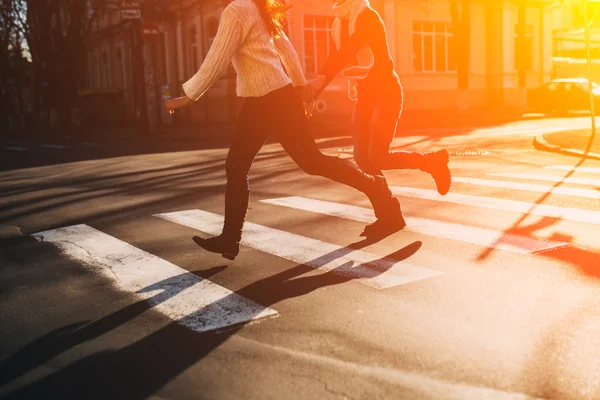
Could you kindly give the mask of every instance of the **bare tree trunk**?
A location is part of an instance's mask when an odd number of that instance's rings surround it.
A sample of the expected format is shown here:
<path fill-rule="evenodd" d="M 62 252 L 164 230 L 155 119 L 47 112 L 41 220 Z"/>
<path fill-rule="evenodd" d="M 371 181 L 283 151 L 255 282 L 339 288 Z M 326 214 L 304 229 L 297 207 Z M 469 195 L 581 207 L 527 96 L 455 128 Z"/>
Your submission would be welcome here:
<path fill-rule="evenodd" d="M 8 128 L 9 126 L 9 119 L 11 115 L 14 118 L 16 114 L 16 110 L 13 101 L 12 96 L 10 92 L 6 77 L 4 74 L 0 74 L 0 111 L 2 114 L 2 118 L 5 122 L 2 123 L 2 125 Z"/>

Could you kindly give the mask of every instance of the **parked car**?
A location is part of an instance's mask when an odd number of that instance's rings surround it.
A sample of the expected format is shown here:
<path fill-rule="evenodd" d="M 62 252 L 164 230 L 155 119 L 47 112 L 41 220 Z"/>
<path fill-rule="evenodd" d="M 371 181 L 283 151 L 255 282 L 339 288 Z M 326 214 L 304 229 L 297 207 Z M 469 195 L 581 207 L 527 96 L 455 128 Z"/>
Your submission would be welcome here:
<path fill-rule="evenodd" d="M 538 112 L 550 114 L 559 114 L 574 111 L 590 110 L 590 100 L 588 79 L 584 78 L 563 78 L 552 80 L 537 88 L 527 91 L 527 103 L 528 109 L 532 112 Z M 592 92 L 594 96 L 594 101 L 595 109 L 600 111 L 600 86 L 592 81 Z"/>

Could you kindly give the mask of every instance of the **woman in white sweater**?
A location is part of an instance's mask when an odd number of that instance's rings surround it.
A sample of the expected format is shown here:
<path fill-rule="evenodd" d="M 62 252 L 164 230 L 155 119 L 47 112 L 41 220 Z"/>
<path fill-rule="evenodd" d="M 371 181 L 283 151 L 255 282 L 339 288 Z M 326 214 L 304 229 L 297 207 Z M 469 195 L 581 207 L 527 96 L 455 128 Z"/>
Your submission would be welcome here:
<path fill-rule="evenodd" d="M 205 60 L 196 74 L 182 85 L 185 96 L 169 100 L 166 104 L 167 110 L 172 113 L 175 109 L 186 106 L 200 98 L 232 62 L 237 74 L 237 96 L 247 98 L 238 120 L 226 163 L 227 184 L 225 198 L 225 220 L 222 234 L 208 239 L 194 237 L 194 241 L 203 248 L 232 260 L 238 255 L 242 229 L 249 201 L 248 171 L 256 155 L 271 134 L 275 135 L 280 143 L 301 169 L 312 175 L 320 175 L 350 186 L 366 194 L 370 200 L 378 220 L 389 222 L 390 226 L 404 226 L 399 203 L 390 191 L 384 177 L 367 175 L 347 160 L 324 155 L 319 151 L 309 131 L 302 101 L 296 90 L 303 90 L 306 83 L 296 51 L 282 29 L 284 22 L 286 6 L 279 0 L 234 0 L 223 10 L 217 34 Z"/>

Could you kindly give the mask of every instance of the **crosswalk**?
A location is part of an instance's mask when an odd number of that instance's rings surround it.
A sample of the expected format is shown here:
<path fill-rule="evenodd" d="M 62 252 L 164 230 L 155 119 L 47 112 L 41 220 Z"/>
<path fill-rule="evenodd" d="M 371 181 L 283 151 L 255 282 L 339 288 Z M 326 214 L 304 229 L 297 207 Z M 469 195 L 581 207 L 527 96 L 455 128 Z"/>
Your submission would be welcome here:
<path fill-rule="evenodd" d="M 486 220 L 476 223 L 463 219 L 459 222 L 453 221 L 458 206 L 468 210 L 491 210 L 506 214 L 506 220 L 515 221 L 524 215 L 547 217 L 584 224 L 582 230 L 592 227 L 600 228 L 600 213 L 596 207 L 577 208 L 519 200 L 521 193 L 532 192 L 568 198 L 600 199 L 599 181 L 600 168 L 555 165 L 524 172 L 498 171 L 486 173 L 484 177 L 454 176 L 452 192 L 442 197 L 435 190 L 391 185 L 391 190 L 402 200 L 414 199 L 435 204 L 445 210 L 445 218 L 424 218 L 412 210 L 406 211 L 407 228 L 397 235 L 418 235 L 432 242 L 443 241 L 525 257 L 543 257 L 544 252 L 574 245 L 569 239 L 538 236 L 535 232 L 523 233 L 486 226 Z M 219 330 L 255 322 L 280 315 L 277 310 L 259 304 L 207 279 L 203 279 L 168 261 L 85 224 L 81 224 L 36 233 L 31 236 L 39 241 L 54 244 L 67 257 L 75 260 L 86 268 L 111 280 L 117 290 L 129 293 L 150 303 L 154 310 L 190 329 L 201 332 Z M 384 290 L 420 281 L 435 279 L 451 272 L 441 270 L 440 265 L 421 257 L 400 260 L 361 249 L 347 247 L 280 229 L 269 227 L 269 220 L 246 222 L 242 245 L 264 254 L 266 264 L 270 256 L 307 266 L 322 272 L 327 272 L 375 290 Z M 338 219 L 369 223 L 376 219 L 370 208 L 299 196 L 263 198 L 257 202 L 272 210 L 274 215 L 281 215 L 281 211 L 300 213 L 298 218 L 312 214 L 331 220 L 332 225 Z M 154 214 L 163 223 L 180 225 L 211 235 L 220 234 L 224 216 L 206 210 L 192 209 Z M 484 195 L 470 193 L 473 186 L 483 190 L 491 188 L 502 191 Z M 460 261 L 455 255 L 440 254 L 450 262 Z M 551 181 L 554 185 L 538 184 Z"/>
<path fill-rule="evenodd" d="M 202 279 L 167 261 L 146 252 L 86 225 L 77 225 L 33 234 L 37 240 L 56 244 L 66 256 L 76 260 L 113 281 L 118 289 L 127 292 L 147 301 L 159 312 L 198 332 L 224 328 L 228 326 L 265 317 L 277 315 L 276 311 L 261 306 L 207 280 Z"/>
<path fill-rule="evenodd" d="M 408 230 L 426 235 L 485 246 L 490 246 L 497 242 L 496 249 L 520 253 L 531 253 L 567 245 L 568 243 L 537 239 L 513 234 L 504 234 L 498 231 L 482 228 L 446 222 L 414 217 L 406 217 Z M 263 202 L 272 204 L 344 218 L 369 223 L 375 221 L 374 213 L 369 209 L 297 197 L 267 200 Z"/>

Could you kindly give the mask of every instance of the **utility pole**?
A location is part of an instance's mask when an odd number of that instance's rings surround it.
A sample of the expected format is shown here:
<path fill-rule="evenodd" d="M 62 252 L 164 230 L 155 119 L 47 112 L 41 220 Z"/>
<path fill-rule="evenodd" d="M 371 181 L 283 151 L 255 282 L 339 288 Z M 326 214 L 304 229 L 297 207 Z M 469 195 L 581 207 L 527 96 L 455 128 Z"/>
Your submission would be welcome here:
<path fill-rule="evenodd" d="M 594 139 L 596 134 L 595 113 L 595 97 L 592 89 L 593 89 L 592 82 L 593 84 L 592 65 L 590 43 L 589 29 L 588 14 L 588 0 L 582 0 L 583 4 L 584 27 L 585 43 L 587 61 L 588 73 L 588 86 L 590 101 L 591 123 L 591 134 L 585 153 L 587 154 L 590 150 Z"/>
<path fill-rule="evenodd" d="M 525 1 L 520 1 L 518 5 L 517 39 L 517 53 L 518 57 L 517 61 L 518 71 L 518 86 L 521 97 L 521 106 L 525 106 L 526 101 L 525 94 L 525 89 L 527 85 L 527 67 L 525 62 L 526 58 L 525 50 L 526 50 L 525 42 L 526 24 L 526 12 L 527 6 Z"/>

